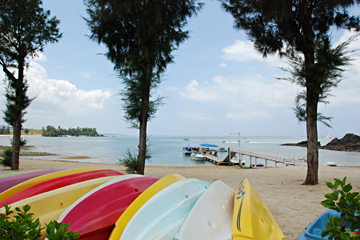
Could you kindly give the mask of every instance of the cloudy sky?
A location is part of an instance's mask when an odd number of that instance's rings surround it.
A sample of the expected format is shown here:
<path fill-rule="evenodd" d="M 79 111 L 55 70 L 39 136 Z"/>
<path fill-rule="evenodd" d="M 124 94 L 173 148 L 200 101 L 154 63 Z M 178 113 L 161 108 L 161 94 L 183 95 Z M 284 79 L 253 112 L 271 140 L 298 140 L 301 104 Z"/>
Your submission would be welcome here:
<path fill-rule="evenodd" d="M 285 77 L 286 73 L 279 69 L 288 65 L 276 56 L 271 56 L 265 59 L 255 51 L 253 45 L 244 33 L 234 29 L 232 16 L 222 10 L 218 1 L 208 0 L 201 12 L 190 20 L 187 28 L 190 32 L 190 38 L 174 52 L 174 63 L 169 65 L 161 83 L 155 94 L 164 97 L 164 105 L 160 106 L 155 118 L 148 124 L 148 134 L 153 135 L 200 136 L 226 136 L 230 133 L 240 132 L 244 136 L 298 136 L 302 137 L 306 136 L 305 124 L 297 121 L 293 112 L 295 95 L 302 89 L 289 82 L 279 80 L 275 77 Z M 28 109 L 24 127 L 39 129 L 48 125 L 64 127 L 95 127 L 101 133 L 113 133 L 129 135 L 138 135 L 137 130 L 129 129 L 129 125 L 123 118 L 122 102 L 118 93 L 122 88 L 121 81 L 113 70 L 113 64 L 103 56 L 107 48 L 88 39 L 90 33 L 82 16 L 86 17 L 85 7 L 82 0 L 43 0 L 44 8 L 50 10 L 52 15 L 61 20 L 60 29 L 63 35 L 58 43 L 47 45 L 37 59 L 30 60 L 30 67 L 26 74 L 29 85 L 29 96 L 36 98 Z M 353 54 L 354 60 L 346 73 L 344 79 L 332 93 L 333 97 L 329 98 L 330 104 L 318 106 L 324 115 L 333 117 L 331 130 L 319 124 L 319 136 L 327 136 L 340 137 L 349 132 L 360 134 L 360 83 L 359 79 L 360 59 L 360 52 Z M 333 31 L 333 40 L 335 45 L 349 37 L 353 33 Z M 360 48 L 360 41 L 351 44 L 352 49 Z M 1 98 L 0 109 L 5 109 L 5 97 Z M 0 94 L 4 97 L 4 85 L 0 89 Z M 360 14 L 359 9 L 354 9 L 355 14 Z M 0 124 L 5 124 L 1 118 Z"/>

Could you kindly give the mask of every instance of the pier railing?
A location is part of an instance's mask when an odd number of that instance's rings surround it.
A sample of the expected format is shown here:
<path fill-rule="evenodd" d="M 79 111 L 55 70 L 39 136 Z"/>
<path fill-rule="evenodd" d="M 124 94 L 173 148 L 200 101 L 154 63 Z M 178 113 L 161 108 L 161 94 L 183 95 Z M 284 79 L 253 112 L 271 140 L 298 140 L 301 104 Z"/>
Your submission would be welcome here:
<path fill-rule="evenodd" d="M 277 150 L 262 148 L 257 148 L 247 147 L 241 146 L 240 148 L 238 147 L 231 147 L 231 151 L 234 152 L 244 155 L 247 155 L 251 157 L 259 158 L 276 162 L 277 163 L 286 163 L 286 160 L 294 160 L 295 165 L 303 165 L 305 161 L 305 154 L 300 152 L 288 151 Z"/>

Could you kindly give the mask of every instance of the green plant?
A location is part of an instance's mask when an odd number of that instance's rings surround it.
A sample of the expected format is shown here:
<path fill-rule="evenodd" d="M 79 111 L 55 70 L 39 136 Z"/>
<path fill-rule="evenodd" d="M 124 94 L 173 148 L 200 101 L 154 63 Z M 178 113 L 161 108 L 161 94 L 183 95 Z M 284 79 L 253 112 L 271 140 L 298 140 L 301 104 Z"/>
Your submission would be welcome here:
<path fill-rule="evenodd" d="M 14 213 L 6 204 L 4 204 L 5 214 L 0 214 L 0 239 L 5 240 L 19 240 L 32 239 L 37 240 L 35 239 L 40 239 L 41 234 L 41 230 L 40 223 L 39 219 L 34 219 L 32 213 L 29 213 L 30 207 L 29 205 L 23 206 L 23 211 L 19 208 L 15 208 L 17 213 L 12 221 L 9 220 L 11 215 Z"/>
<path fill-rule="evenodd" d="M 2 153 L 2 158 L 4 158 L 0 160 L 0 164 L 4 166 L 5 167 L 11 167 L 11 148 L 7 148 L 9 149 L 5 149 Z"/>
<path fill-rule="evenodd" d="M 47 238 L 50 240 L 64 240 L 77 239 L 81 236 L 80 235 L 79 233 L 72 232 L 74 231 L 67 232 L 68 230 L 69 223 L 63 224 L 64 223 L 59 223 L 55 221 L 51 221 L 48 225 L 47 223 L 46 226 Z"/>
<path fill-rule="evenodd" d="M 356 230 L 360 229 L 360 217 L 359 213 L 360 207 L 360 197 L 359 192 L 350 192 L 353 188 L 350 183 L 346 184 L 347 177 L 343 177 L 345 179 L 341 180 L 334 178 L 335 181 L 333 185 L 331 182 L 326 182 L 326 184 L 333 192 L 325 195 L 326 199 L 320 203 L 324 206 L 324 207 L 335 210 L 341 213 L 341 217 L 331 216 L 328 221 L 326 229 L 322 232 L 321 236 L 324 237 L 330 234 L 329 239 L 341 240 L 348 239 L 360 239 L 360 235 L 355 235 L 352 233 Z M 350 225 L 350 232 L 347 228 L 347 225 Z"/>
<path fill-rule="evenodd" d="M 19 207 L 15 208 L 17 214 L 12 218 L 9 216 L 15 213 L 12 211 L 8 205 L 4 204 L 5 213 L 0 213 L 0 240 L 24 240 L 28 239 L 35 240 L 39 240 L 41 236 L 41 230 L 45 229 L 41 227 L 39 218 L 33 218 L 34 214 L 29 212 L 31 207 L 28 205 L 23 206 L 22 211 Z M 53 221 L 46 225 L 47 238 L 50 240 L 60 240 L 79 239 L 80 234 L 72 232 L 74 231 L 67 232 L 69 224 L 64 224 Z"/>
<path fill-rule="evenodd" d="M 127 149 L 127 153 L 125 154 L 123 159 L 119 159 L 119 164 L 121 164 L 125 166 L 126 168 L 126 173 L 130 173 L 135 174 L 133 173 L 138 173 L 138 168 L 140 167 L 141 163 L 141 161 L 139 160 L 137 155 L 132 155 L 129 149 Z"/>

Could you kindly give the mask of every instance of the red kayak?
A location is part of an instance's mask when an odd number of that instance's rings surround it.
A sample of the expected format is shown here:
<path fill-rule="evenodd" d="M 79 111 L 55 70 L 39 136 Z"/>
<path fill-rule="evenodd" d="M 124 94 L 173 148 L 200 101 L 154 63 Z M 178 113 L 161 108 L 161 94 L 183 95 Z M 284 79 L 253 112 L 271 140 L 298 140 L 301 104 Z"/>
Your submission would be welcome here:
<path fill-rule="evenodd" d="M 63 170 L 65 169 L 51 169 L 53 170 L 36 171 L 32 172 L 28 172 L 20 174 L 13 175 L 5 177 L 0 178 L 0 193 L 1 193 L 14 186 L 18 184 L 33 178 L 43 175 L 59 171 Z"/>
<path fill-rule="evenodd" d="M 69 231 L 73 230 L 75 232 L 80 233 L 80 240 L 107 240 L 111 234 L 117 220 L 132 202 L 144 191 L 159 179 L 154 177 L 134 177 L 119 181 L 112 180 L 108 184 L 104 184 L 80 199 L 65 211 L 60 217 L 59 222 L 70 223 L 69 227 Z M 125 178 L 126 175 L 118 178 Z"/>
<path fill-rule="evenodd" d="M 105 169 L 103 170 L 96 170 L 78 173 L 64 176 L 46 181 L 35 185 L 21 191 L 12 196 L 3 202 L 9 205 L 10 204 L 19 201 L 26 198 L 56 189 L 77 183 L 93 179 L 103 177 L 121 175 L 125 174 L 115 170 Z"/>

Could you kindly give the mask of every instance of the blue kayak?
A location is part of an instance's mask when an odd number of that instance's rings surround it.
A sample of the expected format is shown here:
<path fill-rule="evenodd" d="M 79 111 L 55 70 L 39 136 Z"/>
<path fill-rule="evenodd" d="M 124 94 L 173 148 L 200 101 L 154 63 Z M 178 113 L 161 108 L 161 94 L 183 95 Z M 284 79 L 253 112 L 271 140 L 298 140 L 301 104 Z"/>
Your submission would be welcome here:
<path fill-rule="evenodd" d="M 329 235 L 323 238 L 321 236 L 322 231 L 327 228 L 326 227 L 327 223 L 330 216 L 335 216 L 340 217 L 340 212 L 335 211 L 330 209 L 326 211 L 320 215 L 312 222 L 306 227 L 297 239 L 298 240 L 319 240 L 328 239 Z"/>

